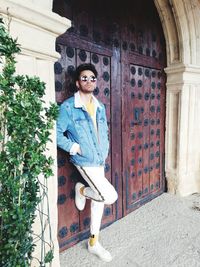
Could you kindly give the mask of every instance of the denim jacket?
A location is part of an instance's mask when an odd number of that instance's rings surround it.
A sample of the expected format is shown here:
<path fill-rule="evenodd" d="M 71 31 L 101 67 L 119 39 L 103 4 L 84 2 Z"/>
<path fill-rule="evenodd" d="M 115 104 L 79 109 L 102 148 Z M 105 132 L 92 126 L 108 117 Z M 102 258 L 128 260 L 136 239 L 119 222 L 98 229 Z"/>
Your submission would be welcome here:
<path fill-rule="evenodd" d="M 105 164 L 105 161 L 108 155 L 109 146 L 108 133 L 108 129 L 106 116 L 105 109 L 104 105 L 93 96 L 96 106 L 96 117 L 97 131 L 92 120 L 92 119 L 86 110 L 84 106 L 76 103 L 77 97 L 81 98 L 78 91 L 74 96 L 66 100 L 61 104 L 60 109 L 59 115 L 57 121 L 57 146 L 69 153 L 74 143 L 80 144 L 81 154 L 70 155 L 70 161 L 74 164 L 80 166 L 101 166 Z"/>

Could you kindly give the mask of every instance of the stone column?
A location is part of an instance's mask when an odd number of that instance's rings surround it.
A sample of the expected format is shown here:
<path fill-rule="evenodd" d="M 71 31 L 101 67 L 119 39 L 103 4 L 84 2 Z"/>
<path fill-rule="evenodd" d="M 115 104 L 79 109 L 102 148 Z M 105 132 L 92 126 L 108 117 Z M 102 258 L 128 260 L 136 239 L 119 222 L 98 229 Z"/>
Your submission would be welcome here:
<path fill-rule="evenodd" d="M 21 54 L 17 58 L 17 72 L 21 74 L 27 74 L 33 76 L 35 75 L 40 77 L 46 84 L 46 92 L 45 101 L 48 106 L 48 102 L 55 102 L 55 94 L 54 85 L 55 81 L 54 76 L 54 62 L 59 58 L 59 54 L 55 50 L 55 43 L 56 37 L 63 33 L 71 26 L 70 21 L 52 12 L 52 0 L 44 0 L 40 1 L 32 0 L 0 0 L 0 12 L 7 24 L 10 19 L 10 32 L 12 36 L 18 39 L 18 42 L 21 46 Z M 54 253 L 54 259 L 51 266 L 55 267 L 59 267 L 59 252 L 57 240 L 57 177 L 56 150 L 55 131 L 53 131 L 52 136 L 53 143 L 50 145 L 48 153 L 55 159 L 54 170 L 54 176 L 48 180 L 48 188 L 50 208 L 50 214 L 52 237 L 55 248 Z M 34 232 L 39 233 L 40 227 L 38 221 L 34 226 Z M 39 255 L 40 251 L 38 247 L 36 250 L 35 256 Z M 32 266 L 39 266 L 38 262 L 34 262 Z"/>
<path fill-rule="evenodd" d="M 167 74 L 167 97 L 166 101 L 167 105 L 166 124 L 166 176 L 168 184 L 168 191 L 183 196 L 191 194 L 196 192 L 200 192 L 200 112 L 200 66 L 177 64 L 170 66 L 165 70 Z"/>

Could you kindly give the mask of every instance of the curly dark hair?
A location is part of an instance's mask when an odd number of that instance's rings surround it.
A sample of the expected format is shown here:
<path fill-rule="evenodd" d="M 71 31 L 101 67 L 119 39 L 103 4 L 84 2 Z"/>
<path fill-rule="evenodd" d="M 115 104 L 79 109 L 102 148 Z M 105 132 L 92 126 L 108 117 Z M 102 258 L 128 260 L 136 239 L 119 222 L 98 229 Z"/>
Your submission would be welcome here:
<path fill-rule="evenodd" d="M 93 72 L 95 77 L 97 78 L 98 74 L 98 73 L 94 65 L 90 63 L 83 63 L 85 64 L 80 64 L 76 69 L 74 75 L 74 79 L 75 81 L 79 80 L 80 75 L 82 71 L 87 70 L 89 70 Z"/>

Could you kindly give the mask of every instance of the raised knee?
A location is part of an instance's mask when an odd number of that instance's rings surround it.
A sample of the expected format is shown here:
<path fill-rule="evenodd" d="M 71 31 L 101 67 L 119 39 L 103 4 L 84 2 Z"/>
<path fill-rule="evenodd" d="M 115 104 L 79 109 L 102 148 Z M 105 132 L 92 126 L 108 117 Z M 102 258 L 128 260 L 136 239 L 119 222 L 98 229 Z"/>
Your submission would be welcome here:
<path fill-rule="evenodd" d="M 113 192 L 106 196 L 108 197 L 105 197 L 105 204 L 111 205 L 112 204 L 118 199 L 118 195 L 115 189 L 114 188 Z"/>
<path fill-rule="evenodd" d="M 118 195 L 116 191 L 114 191 L 113 199 L 113 203 L 118 199 Z"/>

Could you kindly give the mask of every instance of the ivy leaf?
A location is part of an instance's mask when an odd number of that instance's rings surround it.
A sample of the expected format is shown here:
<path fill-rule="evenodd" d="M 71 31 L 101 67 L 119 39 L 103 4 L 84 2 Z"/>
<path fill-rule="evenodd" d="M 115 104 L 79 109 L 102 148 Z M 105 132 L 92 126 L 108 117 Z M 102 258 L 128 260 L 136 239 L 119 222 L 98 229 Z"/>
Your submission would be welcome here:
<path fill-rule="evenodd" d="M 46 263 L 50 263 L 53 259 L 54 258 L 53 253 L 53 252 L 51 249 L 50 252 L 49 250 L 45 256 L 44 262 Z"/>

